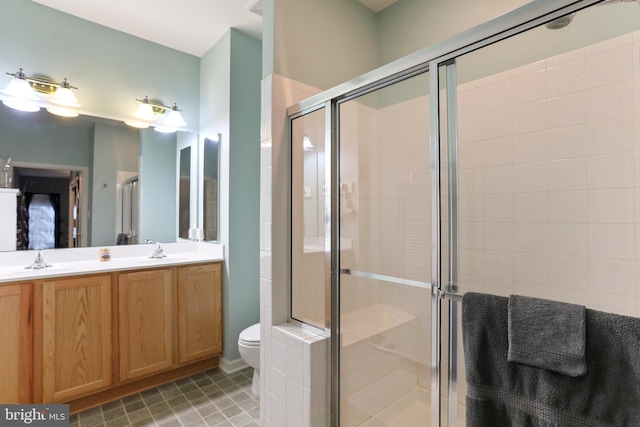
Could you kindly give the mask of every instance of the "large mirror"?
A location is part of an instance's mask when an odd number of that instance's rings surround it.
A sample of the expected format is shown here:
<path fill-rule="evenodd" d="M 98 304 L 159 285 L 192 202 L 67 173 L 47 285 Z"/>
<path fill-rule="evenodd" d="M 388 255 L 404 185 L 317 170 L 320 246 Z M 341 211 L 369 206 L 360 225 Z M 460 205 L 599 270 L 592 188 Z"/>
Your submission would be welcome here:
<path fill-rule="evenodd" d="M 180 160 L 179 152 L 198 144 L 197 135 L 186 132 L 163 134 L 153 130 L 132 128 L 119 121 L 87 116 L 64 118 L 52 115 L 44 110 L 33 113 L 17 111 L 0 104 L 0 167 L 10 161 L 12 187 L 18 189 L 17 229 L 16 250 L 78 247 L 144 243 L 151 241 L 174 242 L 179 239 L 179 218 L 187 224 L 199 223 L 198 214 L 194 209 L 182 218 L 179 211 L 180 175 L 189 175 L 185 168 L 190 168 L 198 162 Z"/>

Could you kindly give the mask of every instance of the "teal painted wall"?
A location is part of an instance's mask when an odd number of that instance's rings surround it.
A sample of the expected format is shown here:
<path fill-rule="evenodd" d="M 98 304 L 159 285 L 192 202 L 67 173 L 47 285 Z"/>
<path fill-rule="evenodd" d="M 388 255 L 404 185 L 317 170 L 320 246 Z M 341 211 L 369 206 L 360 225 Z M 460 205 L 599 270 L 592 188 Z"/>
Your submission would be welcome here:
<path fill-rule="evenodd" d="M 236 30 L 231 29 L 231 71 L 230 136 L 229 179 L 230 186 L 229 201 L 229 237 L 228 256 L 229 283 L 227 305 L 229 306 L 225 339 L 225 357 L 232 359 L 239 357 L 237 350 L 237 337 L 243 329 L 260 321 L 259 301 L 260 237 L 260 145 L 261 42 Z"/>
<path fill-rule="evenodd" d="M 199 78 L 199 58 L 66 14 L 31 1 L 21 0 L 1 0 L 0 8 L 0 87 L 4 88 L 11 78 L 4 76 L 4 72 L 16 72 L 21 66 L 27 75 L 44 75 L 60 81 L 66 76 L 70 83 L 79 88 L 76 93 L 82 112 L 96 116 L 118 119 L 129 118 L 137 106 L 135 99 L 147 96 L 161 100 L 167 105 L 177 102 L 181 109 L 191 131 L 198 132 Z"/>
<path fill-rule="evenodd" d="M 274 0 L 263 0 L 263 23 L 262 46 L 262 79 L 266 78 L 274 73 L 274 60 L 273 56 L 274 48 Z"/>
<path fill-rule="evenodd" d="M 230 86 L 231 72 L 230 62 L 231 58 L 230 44 L 231 36 L 228 31 L 201 59 L 200 86 L 201 84 L 200 123 L 201 129 L 200 138 L 213 138 L 216 134 L 220 134 L 219 151 L 220 160 L 219 193 L 219 210 L 220 214 L 219 223 L 219 240 L 224 246 L 225 261 L 222 272 L 223 290 L 223 357 L 228 360 L 238 359 L 239 355 L 237 351 L 237 339 L 235 345 L 230 337 L 233 300 L 230 297 L 229 246 L 230 242 L 229 221 L 229 154 L 231 149 L 229 132 L 230 124 L 230 107 L 231 90 Z"/>
<path fill-rule="evenodd" d="M 237 347 L 238 336 L 242 329 L 259 321 L 259 257 L 260 117 L 261 42 L 231 28 L 201 59 L 201 104 L 200 109 L 201 139 L 220 134 L 220 240 L 225 246 L 225 263 L 223 273 L 223 335 L 224 359 L 231 361 L 240 357 Z"/>
<path fill-rule="evenodd" d="M 12 157 L 14 161 L 34 163 L 44 163 L 62 165 L 90 167 L 93 161 L 92 150 L 94 120 L 71 120 L 58 117 L 41 110 L 35 113 L 27 113 L 11 109 L 0 103 L 0 158 L 5 159 Z"/>
<path fill-rule="evenodd" d="M 263 54 L 263 78 L 271 74 L 277 74 L 323 89 L 327 89 L 473 27 L 525 4 L 531 0 L 461 0 L 453 2 L 449 0 L 400 0 L 378 13 L 374 12 L 355 0 L 265 0 L 264 5 Z"/>
<path fill-rule="evenodd" d="M 327 89 L 358 76 L 377 67 L 377 15 L 357 1 L 333 0 L 314 1 L 310 0 L 273 0 L 273 21 L 264 20 L 265 34 L 273 33 L 273 48 L 272 52 L 265 50 L 270 47 L 266 45 L 264 54 L 273 56 L 273 73 L 322 89 Z M 269 60 L 265 59 L 264 63 L 268 66 Z M 270 13 L 268 5 L 264 8 Z"/>
<path fill-rule="evenodd" d="M 91 246 L 108 246 L 116 244 L 116 239 L 117 171 L 138 172 L 140 130 L 123 125 L 112 125 L 101 123 L 96 123 L 95 128 L 92 173 L 93 193 L 91 212 Z"/>
<path fill-rule="evenodd" d="M 163 134 L 150 129 L 140 130 L 140 242 L 144 243 L 145 239 L 163 242 L 175 242 L 177 233 L 177 170 L 176 153 L 177 147 L 176 134 Z"/>
<path fill-rule="evenodd" d="M 383 65 L 438 42 L 446 39 L 530 2 L 530 0 L 455 0 L 400 0 L 379 13 L 378 22 L 378 54 L 379 60 L 378 65 Z"/>

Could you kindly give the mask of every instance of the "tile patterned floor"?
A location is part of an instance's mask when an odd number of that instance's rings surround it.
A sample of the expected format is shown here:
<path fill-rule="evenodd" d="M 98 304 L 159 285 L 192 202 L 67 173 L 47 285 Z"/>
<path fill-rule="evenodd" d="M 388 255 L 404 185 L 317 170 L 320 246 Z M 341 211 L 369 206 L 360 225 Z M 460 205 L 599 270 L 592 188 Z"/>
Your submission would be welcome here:
<path fill-rule="evenodd" d="M 228 375 L 218 368 L 197 374 L 133 395 L 72 415 L 70 427 L 111 427 L 140 426 L 180 427 L 257 427 L 259 423 L 259 399 L 251 394 L 251 385 L 253 370 L 250 368 Z"/>

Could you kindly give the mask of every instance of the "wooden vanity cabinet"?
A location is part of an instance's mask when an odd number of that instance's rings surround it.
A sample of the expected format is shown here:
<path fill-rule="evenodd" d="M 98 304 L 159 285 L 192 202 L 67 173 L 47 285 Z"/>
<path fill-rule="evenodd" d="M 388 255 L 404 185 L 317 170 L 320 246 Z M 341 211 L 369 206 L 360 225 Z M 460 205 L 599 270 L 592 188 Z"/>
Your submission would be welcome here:
<path fill-rule="evenodd" d="M 119 355 L 120 359 L 119 374 L 120 381 L 125 381 L 149 375 L 169 369 L 173 363 L 174 336 L 175 278 L 175 269 L 166 268 L 119 274 L 118 304 L 119 336 Z"/>
<path fill-rule="evenodd" d="M 178 285 L 177 294 L 179 363 L 182 364 L 222 353 L 222 337 L 221 264 L 217 263 L 183 267 L 178 269 Z"/>
<path fill-rule="evenodd" d="M 43 281 L 42 286 L 42 397 L 44 402 L 56 403 L 69 401 L 76 397 L 107 388 L 112 384 L 112 360 L 111 275 L 92 275 L 73 278 L 63 278 Z"/>
<path fill-rule="evenodd" d="M 17 284 L 13 285 L 0 286 L 0 379 L 0 402 L 4 404 L 32 403 L 32 313 L 31 309 L 32 299 L 32 284 Z"/>
<path fill-rule="evenodd" d="M 217 367 L 222 349 L 222 291 L 221 262 L 182 265 L 35 280 L 27 285 L 22 283 L 0 285 L 0 403 L 69 403 L 73 413 L 198 372 Z"/>

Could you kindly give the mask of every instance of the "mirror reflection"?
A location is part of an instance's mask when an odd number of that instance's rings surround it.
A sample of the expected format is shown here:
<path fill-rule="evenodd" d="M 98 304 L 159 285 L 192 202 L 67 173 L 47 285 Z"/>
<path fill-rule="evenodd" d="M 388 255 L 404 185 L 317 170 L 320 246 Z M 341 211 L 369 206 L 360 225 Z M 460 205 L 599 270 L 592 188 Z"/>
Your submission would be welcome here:
<path fill-rule="evenodd" d="M 219 160 L 219 137 L 216 139 L 204 138 L 203 163 L 203 192 L 202 196 L 203 204 L 203 228 L 205 241 L 215 241 L 219 240 L 218 232 L 219 228 L 218 194 Z"/>
<path fill-rule="evenodd" d="M 139 221 L 139 179 L 137 174 L 133 177 L 123 182 L 120 187 L 120 196 L 119 200 L 120 204 L 116 211 L 121 213 L 120 217 L 121 225 L 116 244 L 121 245 L 134 244 L 138 243 Z"/>
<path fill-rule="evenodd" d="M 191 167 L 191 163 L 183 166 L 176 159 L 178 141 L 197 144 L 197 136 L 185 132 L 162 134 L 149 129 L 142 130 L 130 127 L 119 121 L 87 116 L 72 118 L 62 118 L 43 111 L 31 113 L 17 111 L 0 104 L 0 165 L 8 164 L 9 180 L 3 179 L 2 186 L 19 189 L 16 217 L 17 229 L 16 250 L 78 247 L 144 243 L 149 240 L 175 243 L 178 235 L 178 168 Z"/>
<path fill-rule="evenodd" d="M 179 237 L 186 239 L 197 236 L 189 236 L 190 212 L 190 186 L 191 164 L 191 147 L 187 147 L 180 150 L 179 161 Z M 192 235 L 195 231 L 195 224 L 192 225 Z"/>

